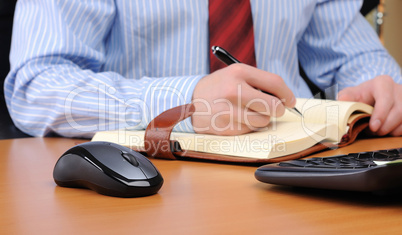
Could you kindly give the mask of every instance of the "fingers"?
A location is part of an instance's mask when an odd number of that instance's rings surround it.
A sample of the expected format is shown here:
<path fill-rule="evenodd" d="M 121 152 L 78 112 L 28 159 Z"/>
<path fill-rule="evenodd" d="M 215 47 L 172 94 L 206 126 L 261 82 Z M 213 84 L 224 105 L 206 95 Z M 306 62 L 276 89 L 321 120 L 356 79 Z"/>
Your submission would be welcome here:
<path fill-rule="evenodd" d="M 222 135 L 238 135 L 254 131 L 269 124 L 270 118 L 269 116 L 262 115 L 256 112 L 239 108 L 235 108 L 234 110 L 228 111 L 222 111 L 209 115 L 201 116 L 203 115 L 197 115 L 198 119 L 204 119 L 204 124 L 207 126 L 202 126 L 198 125 L 193 122 L 194 130 L 198 133 L 204 133 Z"/>
<path fill-rule="evenodd" d="M 384 122 L 385 123 L 379 123 L 379 127 L 380 126 L 376 132 L 377 135 L 383 136 L 389 134 L 396 136 L 400 136 L 402 134 L 401 130 L 402 126 L 402 122 L 401 115 L 402 117 L 402 112 L 399 108 L 399 110 L 395 107 L 396 108 L 392 109 L 388 116 L 386 118 Z"/>
<path fill-rule="evenodd" d="M 388 92 L 393 94 L 389 101 L 392 105 L 389 110 L 385 115 L 384 119 L 378 118 L 379 121 L 384 120 L 382 123 L 376 124 L 380 126 L 375 133 L 381 136 L 385 135 L 390 134 L 394 136 L 402 136 L 402 103 L 401 105 L 402 98 L 402 85 L 395 84 L 393 87 L 393 92 Z M 377 104 L 375 106 L 375 111 L 378 111 L 378 116 L 382 114 L 380 107 L 376 110 Z M 374 116 L 374 111 L 373 114 Z"/>
<path fill-rule="evenodd" d="M 402 93 L 402 85 L 395 83 L 390 76 L 378 76 L 378 77 L 363 83 L 357 86 L 346 88 L 338 93 L 338 100 L 363 102 L 373 106 L 374 108 L 369 125 L 371 131 L 379 136 L 390 134 L 396 136 L 402 135 Z"/>
<path fill-rule="evenodd" d="M 270 117 L 249 109 L 233 105 L 229 101 L 222 100 L 215 103 L 215 107 L 211 108 L 206 108 L 207 104 L 195 103 L 196 109 L 205 110 L 202 112 L 199 111 L 193 114 L 193 128 L 198 133 L 204 133 L 224 135 L 236 135 L 250 132 L 262 127 L 268 126 L 270 121 Z"/>
<path fill-rule="evenodd" d="M 390 81 L 386 78 L 381 79 L 375 78 L 373 81 L 369 89 L 371 89 L 371 92 L 375 101 L 374 105 L 374 109 L 370 121 L 370 127 L 371 131 L 376 132 L 384 128 L 388 128 L 394 125 L 394 117 L 392 117 L 387 121 L 387 117 L 394 112 L 391 112 L 395 102 L 394 97 L 394 83 L 392 80 Z"/>
<path fill-rule="evenodd" d="M 263 127 L 268 126 L 268 125 L 270 121 L 270 116 L 266 115 L 262 115 L 261 113 L 255 112 L 249 109 L 248 109 L 239 108 L 235 110 L 233 117 L 235 123 L 239 123 L 243 124 L 249 128 L 250 130 L 254 130 Z"/>
<path fill-rule="evenodd" d="M 374 97 L 372 94 L 372 80 L 369 81 L 361 84 L 357 86 L 344 88 L 344 89 L 339 92 L 338 95 L 337 99 L 341 101 L 342 101 L 362 102 L 370 105 L 374 105 L 375 101 Z"/>
<path fill-rule="evenodd" d="M 400 124 L 399 127 L 398 127 L 391 132 L 390 135 L 395 136 L 402 136 L 402 124 Z"/>
<path fill-rule="evenodd" d="M 268 126 L 270 120 L 270 116 L 261 115 L 260 113 L 238 107 L 234 108 L 233 112 L 219 112 L 214 114 L 211 119 L 212 129 L 221 135 L 227 135 L 247 133 L 258 129 L 262 127 Z"/>
<path fill-rule="evenodd" d="M 293 94 L 280 77 L 263 71 L 247 65 L 239 64 L 235 64 L 210 74 L 199 81 L 194 89 L 192 102 L 195 104 L 196 111 L 192 116 L 192 122 L 194 130 L 198 133 L 205 133 L 223 135 L 236 135 L 250 132 L 258 128 L 264 127 L 268 125 L 270 120 L 270 116 L 280 116 L 284 114 L 286 105 L 290 107 L 294 107 L 295 99 Z M 261 92 L 262 89 L 274 95 L 272 95 Z"/>
<path fill-rule="evenodd" d="M 242 90 L 241 99 L 241 103 L 243 107 L 262 114 L 267 116 L 271 116 L 278 117 L 283 115 L 285 111 L 285 108 L 281 100 L 273 96 L 264 93 L 259 91 L 252 87 L 246 84 Z"/>
<path fill-rule="evenodd" d="M 348 101 L 357 102 L 361 102 L 359 96 L 360 98 L 359 89 L 356 88 L 358 87 L 347 87 L 340 91 L 337 96 L 337 100 L 342 101 Z"/>
<path fill-rule="evenodd" d="M 286 107 L 294 107 L 296 102 L 295 97 L 293 93 L 281 77 L 275 74 L 254 68 L 254 67 L 243 64 L 234 64 L 230 66 L 232 70 L 231 72 L 235 75 L 241 76 L 245 78 L 245 80 L 250 86 L 276 97 L 281 100 Z"/>

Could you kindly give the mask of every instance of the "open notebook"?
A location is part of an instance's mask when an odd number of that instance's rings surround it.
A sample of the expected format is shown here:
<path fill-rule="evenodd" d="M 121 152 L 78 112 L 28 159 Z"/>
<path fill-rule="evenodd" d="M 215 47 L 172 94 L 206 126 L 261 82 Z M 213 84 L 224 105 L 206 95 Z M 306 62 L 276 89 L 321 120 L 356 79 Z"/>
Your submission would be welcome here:
<path fill-rule="evenodd" d="M 324 143 L 333 146 L 347 139 L 352 130 L 350 130 L 351 124 L 366 116 L 366 124 L 373 109 L 371 106 L 361 103 L 314 99 L 297 99 L 297 109 L 302 112 L 303 117 L 300 117 L 290 112 L 286 111 L 284 116 L 277 118 L 273 118 L 269 126 L 252 133 L 235 136 L 223 136 L 189 133 L 172 132 L 169 139 L 179 141 L 181 149 L 186 151 L 210 154 L 253 159 L 271 159 L 291 155 L 310 148 L 318 143 Z M 97 132 L 91 141 L 107 141 L 130 147 L 131 148 L 140 151 L 144 149 L 144 137 L 145 131 L 136 131 L 119 130 L 115 131 Z"/>

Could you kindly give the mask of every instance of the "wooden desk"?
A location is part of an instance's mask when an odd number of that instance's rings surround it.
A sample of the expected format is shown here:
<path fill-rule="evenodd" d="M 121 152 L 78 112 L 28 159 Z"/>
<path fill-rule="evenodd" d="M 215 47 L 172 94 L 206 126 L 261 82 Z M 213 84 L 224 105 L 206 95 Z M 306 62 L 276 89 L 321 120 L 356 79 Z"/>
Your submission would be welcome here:
<path fill-rule="evenodd" d="M 59 156 L 65 151 L 76 144 L 78 140 L 53 138 L 27 138 L 29 139 L 0 140 L 0 234 L 139 234 L 310 234 L 400 234 L 402 230 L 402 196 L 381 197 L 370 194 L 318 190 L 296 189 L 259 183 L 254 177 L 256 167 L 195 162 L 152 160 L 166 181 L 159 193 L 150 197 L 126 199 L 103 196 L 88 190 L 56 187 L 52 177 L 53 168 Z M 345 148 L 319 154 L 324 155 L 402 146 L 402 137 L 362 140 Z"/>

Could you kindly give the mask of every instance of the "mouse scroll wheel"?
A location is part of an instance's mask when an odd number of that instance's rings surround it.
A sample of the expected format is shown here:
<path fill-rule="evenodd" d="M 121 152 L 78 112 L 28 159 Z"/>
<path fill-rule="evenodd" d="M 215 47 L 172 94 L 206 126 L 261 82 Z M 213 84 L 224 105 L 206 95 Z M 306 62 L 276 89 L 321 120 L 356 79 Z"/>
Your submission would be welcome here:
<path fill-rule="evenodd" d="M 135 157 L 131 154 L 126 152 L 123 152 L 122 155 L 125 159 L 133 165 L 136 166 L 140 165 L 139 164 Z"/>

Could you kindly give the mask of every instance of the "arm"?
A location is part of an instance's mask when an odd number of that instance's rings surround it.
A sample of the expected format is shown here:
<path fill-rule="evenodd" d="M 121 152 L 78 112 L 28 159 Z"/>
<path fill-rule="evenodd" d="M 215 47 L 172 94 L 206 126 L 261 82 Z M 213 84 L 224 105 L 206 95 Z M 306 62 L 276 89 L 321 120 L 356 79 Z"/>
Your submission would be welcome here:
<path fill-rule="evenodd" d="M 105 71 L 103 67 L 110 54 L 106 47 L 115 19 L 116 10 L 113 1 L 102 1 L 93 5 L 76 1 L 64 1 L 48 3 L 48 1 L 22 1 L 17 2 L 12 48 L 10 58 L 12 67 L 5 84 L 5 93 L 9 110 L 14 121 L 19 128 L 28 133 L 35 136 L 45 136 L 52 132 L 65 136 L 90 137 L 97 131 L 128 128 L 133 129 L 144 129 L 149 121 L 161 112 L 172 107 L 190 102 L 192 91 L 200 76 L 158 78 L 136 77 L 129 79 L 114 71 Z M 184 131 L 191 131 L 191 125 L 187 119 L 178 129 Z"/>
<path fill-rule="evenodd" d="M 309 78 L 313 80 L 320 88 L 324 90 L 329 87 L 334 86 L 340 92 L 337 99 L 364 102 L 374 106 L 374 111 L 370 123 L 370 129 L 380 135 L 390 134 L 397 135 L 402 135 L 402 123 L 397 116 L 401 114 L 400 90 L 402 81 L 400 68 L 393 58 L 388 54 L 379 41 L 374 31 L 364 18 L 359 14 L 360 4 L 355 1 L 325 1 L 318 4 L 309 26 L 304 34 L 299 48 L 300 60 Z"/>
<path fill-rule="evenodd" d="M 398 83 L 402 82 L 400 68 L 393 58 L 390 56 L 381 44 L 376 34 L 372 28 L 360 13 L 361 1 L 341 1 L 331 0 L 329 1 L 319 1 L 313 14 L 311 21 L 304 34 L 299 44 L 299 49 L 300 61 L 308 76 L 315 83 L 323 90 L 331 86 L 336 85 L 338 90 L 342 90 L 346 87 L 354 86 L 380 75 L 388 75 L 394 79 Z"/>

